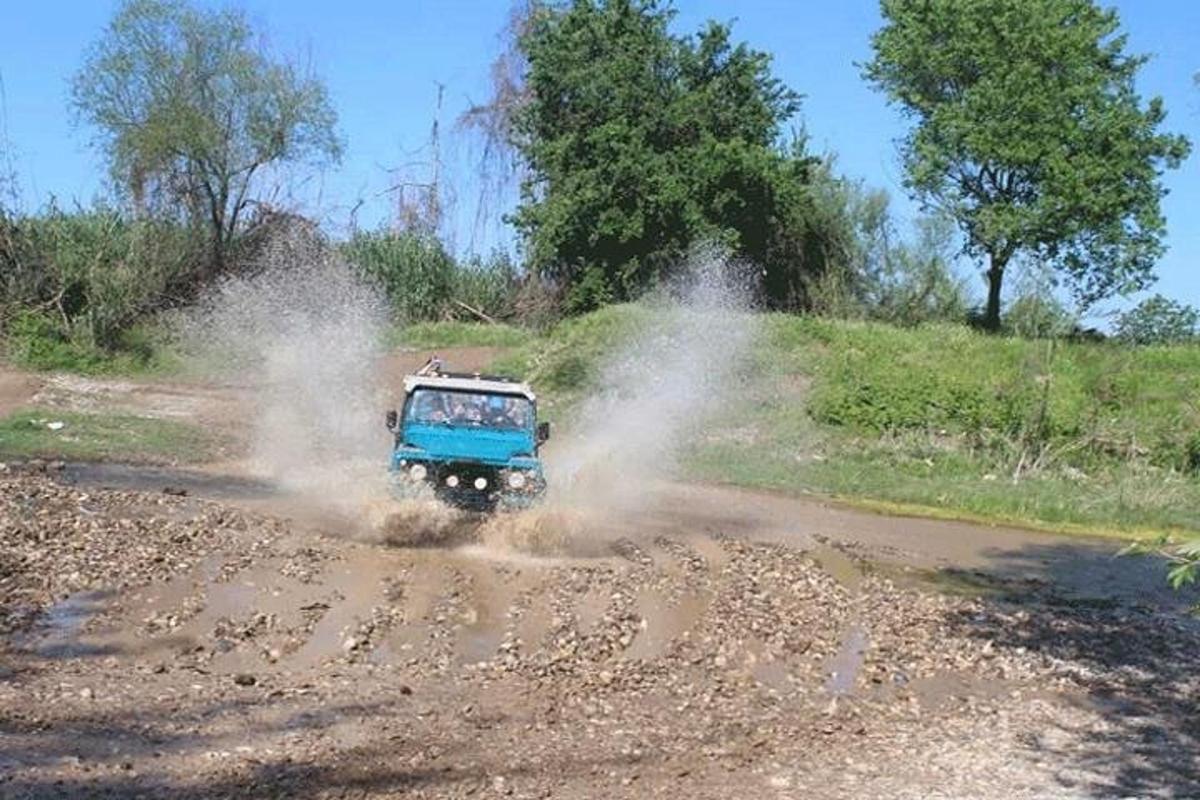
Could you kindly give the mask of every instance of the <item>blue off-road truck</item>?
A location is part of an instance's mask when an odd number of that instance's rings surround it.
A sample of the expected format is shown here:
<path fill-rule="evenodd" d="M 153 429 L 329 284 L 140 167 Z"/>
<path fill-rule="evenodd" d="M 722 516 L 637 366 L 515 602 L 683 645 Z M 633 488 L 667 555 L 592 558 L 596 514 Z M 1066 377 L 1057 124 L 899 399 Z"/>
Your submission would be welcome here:
<path fill-rule="evenodd" d="M 431 490 L 436 497 L 455 507 L 477 511 L 526 508 L 544 492 L 546 484 L 539 453 L 540 446 L 549 439 L 549 423 L 538 423 L 536 397 L 529 385 L 500 377 L 444 371 L 440 360 L 435 356 L 414 374 L 405 377 L 403 408 L 387 412 L 387 426 L 395 438 L 390 467 L 393 489 L 399 497 L 409 497 Z"/>

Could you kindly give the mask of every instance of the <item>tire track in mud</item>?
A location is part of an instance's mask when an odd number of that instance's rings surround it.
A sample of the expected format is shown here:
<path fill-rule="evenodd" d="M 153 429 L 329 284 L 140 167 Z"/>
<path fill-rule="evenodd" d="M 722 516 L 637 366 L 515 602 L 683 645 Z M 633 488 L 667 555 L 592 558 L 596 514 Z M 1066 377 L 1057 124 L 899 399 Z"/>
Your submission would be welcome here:
<path fill-rule="evenodd" d="M 642 574 L 648 588 L 613 595 L 614 584 L 629 575 L 628 561 L 618 558 L 534 561 L 490 560 L 478 551 L 399 550 L 346 542 L 333 557 L 323 553 L 321 567 L 304 581 L 285 575 L 286 558 L 267 558 L 239 569 L 220 556 L 210 557 L 187 575 L 125 598 L 124 624 L 138 627 L 143 646 L 165 651 L 154 643 L 160 638 L 172 646 L 207 648 L 207 667 L 224 673 L 267 669 L 300 671 L 320 669 L 328 660 L 364 660 L 381 667 L 429 662 L 442 668 L 486 662 L 519 648 L 527 659 L 544 657 L 549 633 L 556 627 L 580 638 L 608 635 L 595 629 L 619 618 L 630 624 L 611 643 L 611 656 L 637 661 L 652 661 L 689 633 L 708 611 L 713 599 L 708 559 L 680 543 L 663 540 L 651 546 L 658 560 L 639 549 L 643 562 L 632 568 Z M 569 571 L 588 575 L 590 588 L 581 595 L 561 583 Z M 108 641 L 113 648 L 122 641 L 119 637 Z"/>
<path fill-rule="evenodd" d="M 539 557 L 482 547 L 406 549 L 359 541 L 190 498 L 136 492 L 78 491 L 37 477 L 6 482 L 10 497 L 21 497 L 0 531 L 42 573 L 21 591 L 49 607 L 45 626 L 10 642 L 0 696 L 7 713 L 0 748 L 17 759 L 7 771 L 24 785 L 81 787 L 100 776 L 116 795 L 203 795 L 211 785 L 227 785 L 232 796 L 266 784 L 274 793 L 463 795 L 494 790 L 498 776 L 514 794 L 564 796 L 799 794 L 814 797 L 925 795 L 930 786 L 976 797 L 1025 797 L 1065 775 L 1079 786 L 1099 786 L 1128 760 L 1111 730 L 1132 732 L 1132 723 L 1085 700 L 1096 690 L 1171 734 L 1149 758 L 1187 786 L 1189 764 L 1166 767 L 1165 753 L 1193 752 L 1186 723 L 1198 686 L 1184 652 L 1200 639 L 1149 614 L 1122 607 L 1015 609 L 975 599 L 929 595 L 858 567 L 857 554 L 832 541 L 793 542 L 671 528 L 587 546 L 596 555 Z M 1118 644 L 1147 658 L 1135 668 L 1109 668 L 1090 659 Z M 73 556 L 85 542 L 103 548 L 99 564 Z M 1082 639 L 1076 653 L 1061 643 L 1099 629 L 1112 639 Z M 137 783 L 141 775 L 157 776 L 161 793 Z M 858 624 L 870 641 L 856 646 L 850 633 Z M 840 667 L 848 643 L 858 665 Z M 405 784 L 415 769 L 427 783 Z"/>

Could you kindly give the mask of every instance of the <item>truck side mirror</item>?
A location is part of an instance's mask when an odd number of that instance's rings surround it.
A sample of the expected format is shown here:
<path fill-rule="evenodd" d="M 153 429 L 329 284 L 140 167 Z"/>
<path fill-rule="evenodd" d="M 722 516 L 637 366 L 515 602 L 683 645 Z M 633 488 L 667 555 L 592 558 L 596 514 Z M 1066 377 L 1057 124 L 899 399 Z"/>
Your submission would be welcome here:
<path fill-rule="evenodd" d="M 540 445 L 544 443 L 550 439 L 550 422 L 542 422 L 538 424 L 536 433 L 537 443 Z"/>
<path fill-rule="evenodd" d="M 394 410 L 389 410 L 386 414 L 386 426 L 389 431 L 396 432 L 398 425 L 398 413 Z"/>

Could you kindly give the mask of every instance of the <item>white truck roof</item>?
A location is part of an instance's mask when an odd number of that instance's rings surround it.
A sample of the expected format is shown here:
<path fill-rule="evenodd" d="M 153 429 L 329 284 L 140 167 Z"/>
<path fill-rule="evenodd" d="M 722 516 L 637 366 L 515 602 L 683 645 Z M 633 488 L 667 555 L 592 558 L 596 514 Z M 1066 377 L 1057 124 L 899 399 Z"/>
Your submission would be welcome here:
<path fill-rule="evenodd" d="M 479 393 L 517 395 L 523 396 L 532 402 L 537 400 L 532 388 L 528 384 L 514 381 L 498 380 L 481 377 L 433 375 L 409 375 L 404 377 L 404 390 L 406 395 L 418 388 L 426 388 L 462 391 Z"/>

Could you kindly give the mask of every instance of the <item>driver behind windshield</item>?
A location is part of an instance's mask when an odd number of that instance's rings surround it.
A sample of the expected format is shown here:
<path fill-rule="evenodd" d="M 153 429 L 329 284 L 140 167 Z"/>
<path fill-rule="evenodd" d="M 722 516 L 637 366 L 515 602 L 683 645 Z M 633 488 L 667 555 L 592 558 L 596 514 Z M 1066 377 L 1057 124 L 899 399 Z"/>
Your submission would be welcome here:
<path fill-rule="evenodd" d="M 497 427 L 508 427 L 511 422 L 507 415 L 506 403 L 504 398 L 500 396 L 490 396 L 487 401 L 487 422 L 490 426 Z"/>
<path fill-rule="evenodd" d="M 411 419 L 426 423 L 443 423 L 461 425 L 480 425 L 499 428 L 521 429 L 529 426 L 529 406 L 522 399 L 509 396 L 473 394 L 454 392 L 439 392 L 426 390 L 418 392 L 414 402 Z"/>
<path fill-rule="evenodd" d="M 527 404 L 520 402 L 514 398 L 507 398 L 505 402 L 505 416 L 511 426 L 518 429 L 528 427 L 528 408 Z"/>

